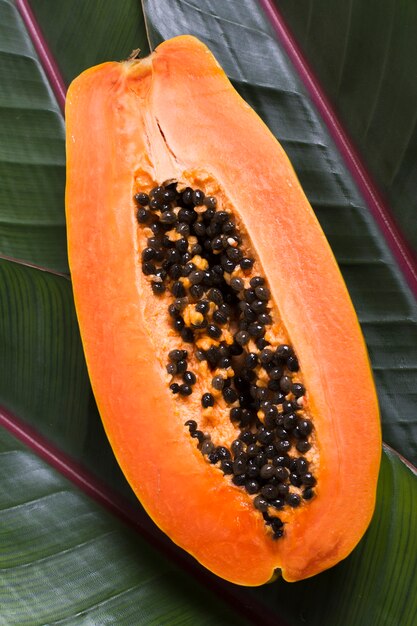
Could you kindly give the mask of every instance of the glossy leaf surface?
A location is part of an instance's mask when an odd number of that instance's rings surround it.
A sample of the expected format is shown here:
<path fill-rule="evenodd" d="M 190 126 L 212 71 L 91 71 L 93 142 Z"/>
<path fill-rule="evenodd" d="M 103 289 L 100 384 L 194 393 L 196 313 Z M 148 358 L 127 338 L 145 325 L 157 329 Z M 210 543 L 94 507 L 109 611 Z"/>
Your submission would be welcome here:
<path fill-rule="evenodd" d="M 64 143 L 65 139 L 63 119 L 22 21 L 13 3 L 8 0 L 0 0 L 0 256 L 9 256 L 61 272 L 67 272 L 64 206 L 65 159 Z"/>
<path fill-rule="evenodd" d="M 327 0 L 280 0 L 275 3 L 283 14 L 341 116 L 343 122 L 361 151 L 362 155 L 389 201 L 396 219 L 417 254 L 417 230 L 416 223 L 417 201 L 417 82 L 415 78 L 415 60 L 417 56 L 417 5 L 412 2 L 396 2 L 391 0 L 360 2 L 355 3 L 338 0 L 332 3 L 330 11 Z"/>
<path fill-rule="evenodd" d="M 27 624 L 116 624 L 122 626 L 161 624 L 214 626 L 245 622 L 244 618 L 233 613 L 226 605 L 168 561 L 125 526 L 81 493 L 58 473 L 29 451 L 4 430 L 0 429 L 0 596 L 0 624 L 7 626 Z"/>
<path fill-rule="evenodd" d="M 66 278 L 0 258 L 0 344 L 2 348 L 0 352 L 0 391 L 1 405 L 77 461 L 82 463 L 96 474 L 126 494 L 130 494 L 107 442 L 95 404 L 88 377 L 75 312 L 70 281 Z"/>
<path fill-rule="evenodd" d="M 152 46 L 162 39 L 183 32 L 192 32 L 208 43 L 244 97 L 255 107 L 284 145 L 325 230 L 345 276 L 367 340 L 379 390 L 384 423 L 384 438 L 412 460 L 417 460 L 416 376 L 417 358 L 417 307 L 385 242 L 302 85 L 255 0 L 230 1 L 216 0 L 152 0 L 143 2 Z M 220 602 L 174 568 L 0 429 L 0 518 L 1 600 L 0 623 L 61 623 L 180 624 L 242 623 L 242 617 L 229 613 Z M 117 491 L 129 494 L 105 439 L 94 404 L 82 356 L 68 279 L 3 260 L 0 265 L 0 297 L 2 316 L 0 327 L 0 402 Z M 63 126 L 60 114 L 22 23 L 11 1 L 0 0 L 1 53 L 6 61 L 0 69 L 1 127 L 0 178 L 0 254 L 66 272 L 63 208 Z M 346 626 L 376 623 L 411 626 L 417 621 L 416 596 L 416 476 L 388 450 L 383 461 L 376 514 L 369 531 L 357 550 L 343 564 L 311 580 L 291 585 L 281 582 L 255 590 L 241 590 L 241 608 L 245 614 L 261 603 L 271 612 L 271 623 L 307 624 Z M 87 66 L 109 59 L 126 58 L 134 47 L 146 48 L 139 4 L 130 0 L 116 5 L 108 0 L 87 0 L 79 6 L 68 1 L 32 0 L 31 4 L 67 81 Z M 31 115 L 17 142 L 9 127 L 11 120 L 20 128 L 20 108 Z M 29 194 L 20 183 L 24 179 L 30 181 Z"/>
<path fill-rule="evenodd" d="M 415 574 L 417 559 L 417 537 L 415 531 L 417 523 L 417 474 L 408 467 L 390 449 L 385 449 L 383 455 L 375 514 L 366 535 L 355 550 L 346 560 L 330 570 L 308 580 L 293 584 L 287 584 L 281 581 L 253 592 L 255 597 L 260 596 L 293 626 L 368 626 L 372 624 L 387 626 L 413 626 L 417 619 L 417 578 Z"/>
<path fill-rule="evenodd" d="M 75 3 L 71 0 L 62 0 L 55 2 L 48 0 L 31 0 L 30 6 L 34 13 L 66 83 L 68 84 L 76 76 L 85 69 L 93 65 L 111 60 L 119 61 L 127 58 L 134 49 L 140 49 L 143 56 L 147 56 L 149 49 L 140 1 L 134 0 L 125 0 L 113 2 L 106 0 L 85 0 Z"/>

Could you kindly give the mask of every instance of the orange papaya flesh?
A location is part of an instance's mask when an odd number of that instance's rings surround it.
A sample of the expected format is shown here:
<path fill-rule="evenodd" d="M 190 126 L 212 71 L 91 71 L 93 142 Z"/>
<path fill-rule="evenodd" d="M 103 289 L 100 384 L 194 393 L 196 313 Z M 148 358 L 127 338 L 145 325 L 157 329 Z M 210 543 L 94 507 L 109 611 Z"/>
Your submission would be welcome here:
<path fill-rule="evenodd" d="M 335 564 L 348 555 L 365 532 L 373 512 L 381 446 L 377 399 L 363 338 L 343 280 L 322 231 L 281 146 L 234 89 L 207 48 L 193 37 L 183 36 L 164 42 L 147 59 L 103 64 L 86 71 L 71 84 L 67 99 L 67 186 L 66 197 L 69 257 L 77 312 L 90 376 L 104 426 L 117 458 L 131 486 L 156 524 L 173 540 L 214 573 L 239 585 L 259 585 L 269 580 L 278 567 L 288 582 L 307 578 Z M 245 290 L 253 290 L 249 280 L 260 276 L 267 291 L 265 315 L 261 340 L 252 333 L 242 355 L 229 354 L 243 328 L 241 301 L 249 305 L 247 292 L 230 287 L 232 279 L 243 281 Z M 244 431 L 256 436 L 259 455 L 271 444 L 276 450 L 262 465 L 263 476 L 255 475 L 260 490 L 249 489 L 235 465 L 240 445 L 248 468 L 248 446 L 233 443 Z M 192 271 L 210 272 L 229 248 L 237 248 L 251 263 L 226 268 L 217 284 L 194 290 L 185 266 L 193 262 Z M 181 276 L 160 273 L 165 258 L 161 239 L 185 239 L 187 247 L 180 260 Z M 268 388 L 271 371 L 261 365 L 261 351 L 275 353 L 275 364 L 287 382 L 258 399 L 250 396 L 250 387 Z M 226 212 L 230 233 L 201 233 L 213 222 L 202 216 L 216 202 L 215 213 Z M 225 324 L 217 312 L 221 308 L 208 295 L 216 287 L 229 303 L 230 313 Z M 206 360 L 210 349 L 221 346 L 230 363 Z M 179 210 L 188 208 L 194 219 L 189 232 L 180 225 Z M 185 379 L 174 350 L 187 350 L 186 369 L 194 375 Z M 226 247 L 218 255 L 205 241 L 219 235 Z M 267 410 L 275 420 L 271 440 L 263 436 Z M 265 508 L 262 486 L 285 485 L 268 500 Z M 229 397 L 217 388 L 225 379 L 241 398 Z M 254 381 L 247 372 L 247 359 L 257 358 Z M 232 468 L 219 457 L 219 445 L 230 454 Z M 231 410 L 246 408 L 245 419 L 231 419 Z M 285 457 L 284 474 L 263 467 L 282 467 L 276 457 Z M 171 224 L 160 225 L 163 211 L 171 212 Z M 290 350 L 291 364 L 281 351 Z M 153 246 L 157 254 L 143 252 Z"/>

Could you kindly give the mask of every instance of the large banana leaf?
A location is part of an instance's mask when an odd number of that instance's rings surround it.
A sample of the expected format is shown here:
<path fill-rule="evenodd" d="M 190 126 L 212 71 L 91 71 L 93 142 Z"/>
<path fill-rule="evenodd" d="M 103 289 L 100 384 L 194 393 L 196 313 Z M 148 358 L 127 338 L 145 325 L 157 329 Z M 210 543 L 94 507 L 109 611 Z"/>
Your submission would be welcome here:
<path fill-rule="evenodd" d="M 417 620 L 415 566 L 417 551 L 413 530 L 416 525 L 416 476 L 393 452 L 385 451 L 379 485 L 377 510 L 371 528 L 353 555 L 332 571 L 295 586 L 280 582 L 259 590 L 237 590 L 232 585 L 215 584 L 216 599 L 173 566 L 167 564 L 105 512 L 83 496 L 14 439 L 0 430 L 0 502 L 1 528 L 0 623 L 77 623 L 102 624 L 223 623 L 240 623 L 243 615 L 228 613 L 219 596 L 235 601 L 241 613 L 256 623 L 278 623 L 282 616 L 291 624 L 411 624 Z M 86 0 L 82 3 L 47 0 L 17 1 L 28 21 L 25 27 L 12 0 L 0 0 L 0 80 L 1 116 L 0 155 L 1 179 L 0 196 L 0 256 L 9 257 L 0 263 L 1 326 L 0 331 L 0 403 L 19 416 L 19 421 L 3 416 L 3 423 L 62 469 L 67 458 L 82 464 L 90 472 L 81 482 L 91 495 L 98 492 L 93 474 L 106 486 L 106 502 L 117 501 L 109 488 L 131 498 L 104 437 L 89 386 L 76 325 L 69 281 L 57 273 L 66 271 L 63 210 L 63 123 L 49 83 L 28 35 L 35 33 L 28 9 L 32 8 L 66 82 L 87 66 L 106 59 L 127 57 L 133 47 L 146 49 L 144 21 L 137 1 Z M 416 414 L 416 304 L 390 250 L 276 36 L 256 0 L 222 1 L 148 0 L 144 4 L 150 46 L 179 32 L 193 32 L 209 44 L 243 95 L 254 106 L 285 145 L 333 247 L 355 302 L 369 347 L 381 401 L 385 439 L 413 461 L 417 459 Z M 201 581 L 213 587 L 213 580 L 196 568 Z M 155 528 L 150 535 L 164 547 Z M 22 172 L 30 188 L 20 184 Z M 43 265 L 45 272 L 26 264 Z"/>
<path fill-rule="evenodd" d="M 325 0 L 278 0 L 276 4 L 285 17 L 314 67 L 347 128 L 366 159 L 369 166 L 389 201 L 393 212 L 417 254 L 417 230 L 416 226 L 417 198 L 415 191 L 415 181 L 417 177 L 417 143 L 416 120 L 417 85 L 412 60 L 417 58 L 417 6 L 415 2 L 383 0 L 352 3 L 336 0 L 330 4 Z M 333 19 L 328 19 L 330 9 Z"/>
<path fill-rule="evenodd" d="M 12 3 L 6 0 L 0 1 L 0 100 L 1 114 L 0 137 L 0 254 L 47 267 L 52 270 L 68 272 L 65 237 L 65 220 L 62 207 L 65 173 L 64 138 L 64 126 L 61 114 L 27 34 Z"/>
<path fill-rule="evenodd" d="M 213 626 L 234 624 L 238 618 L 226 604 L 180 570 L 133 532 L 85 496 L 65 479 L 1 428 L 0 436 L 0 624 L 7 626 L 29 624 L 77 624 L 102 625 L 165 624 Z"/>

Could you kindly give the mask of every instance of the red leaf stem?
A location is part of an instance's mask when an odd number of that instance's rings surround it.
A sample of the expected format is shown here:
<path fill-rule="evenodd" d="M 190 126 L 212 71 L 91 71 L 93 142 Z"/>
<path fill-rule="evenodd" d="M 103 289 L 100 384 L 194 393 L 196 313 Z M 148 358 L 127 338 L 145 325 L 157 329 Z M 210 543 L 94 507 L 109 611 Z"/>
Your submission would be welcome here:
<path fill-rule="evenodd" d="M 66 87 L 56 62 L 53 56 L 38 24 L 27 0 L 16 0 L 16 6 L 20 13 L 38 56 L 44 70 L 62 113 L 64 116 L 65 108 Z"/>

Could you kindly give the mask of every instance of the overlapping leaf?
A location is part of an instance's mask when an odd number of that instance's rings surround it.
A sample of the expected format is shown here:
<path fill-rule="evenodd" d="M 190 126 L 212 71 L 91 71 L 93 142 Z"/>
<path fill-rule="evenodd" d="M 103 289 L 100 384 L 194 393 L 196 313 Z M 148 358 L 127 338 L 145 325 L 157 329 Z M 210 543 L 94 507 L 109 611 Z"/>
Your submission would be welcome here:
<path fill-rule="evenodd" d="M 376 511 L 369 529 L 357 548 L 346 560 L 330 570 L 308 580 L 288 585 L 282 581 L 252 592 L 256 598 L 260 598 L 281 615 L 293 626 L 364 626 L 374 625 L 389 626 L 413 626 L 417 619 L 417 578 L 415 573 L 417 561 L 417 537 L 415 531 L 417 524 L 417 475 L 398 459 L 398 455 L 385 448 L 380 473 Z M 347 515 L 349 514 L 349 503 L 346 503 Z"/>
<path fill-rule="evenodd" d="M 104 433 L 91 390 L 77 324 L 70 281 L 66 278 L 10 261 L 0 259 L 0 372 L 0 391 L 1 405 L 77 461 L 82 463 L 97 475 L 126 495 L 131 494 L 115 461 Z"/>
<path fill-rule="evenodd" d="M 8 256 L 24 260 L 56 271 L 67 272 L 64 205 L 65 160 L 63 119 L 31 43 L 13 3 L 8 0 L 0 0 L 0 242 L 0 256 Z"/>
<path fill-rule="evenodd" d="M 183 32 L 192 32 L 208 43 L 242 94 L 261 114 L 286 147 L 337 256 L 364 328 L 377 380 L 383 412 L 385 438 L 411 458 L 417 458 L 416 415 L 416 305 L 352 180 L 255 0 L 145 0 L 144 5 L 152 47 L 161 39 Z M 80 623 L 156 624 L 163 623 L 221 623 L 222 606 L 211 606 L 213 600 L 166 564 L 30 454 L 1 431 L 1 455 L 0 508 L 0 558 L 5 569 L 0 579 L 1 623 Z M 78 460 L 82 461 L 115 489 L 127 492 L 107 445 L 91 397 L 76 325 L 68 280 L 3 260 L 0 266 L 0 303 L 5 313 L 0 327 L 1 369 L 0 401 Z M 66 271 L 63 208 L 62 120 L 26 33 L 11 1 L 0 0 L 1 50 L 9 68 L 0 81 L 1 117 L 6 123 L 0 149 L 0 224 L 4 224 L 1 253 L 60 271 Z M 254 601 L 266 604 L 278 620 L 283 614 L 292 625 L 304 623 L 343 626 L 375 623 L 412 626 L 417 619 L 414 569 L 417 553 L 413 530 L 416 524 L 416 476 L 389 451 L 383 461 L 376 514 L 368 534 L 350 558 L 336 568 L 307 582 L 290 585 L 283 582 L 242 595 L 248 608 Z M 145 47 L 139 4 L 130 0 L 117 5 L 107 0 L 88 0 L 76 6 L 71 1 L 32 0 L 32 5 L 67 81 L 86 66 L 109 59 L 125 58 L 134 47 Z M 16 185 L 23 180 L 29 181 L 30 203 L 25 189 Z M 6 125 L 15 122 L 20 144 Z M 235 615 L 224 613 L 227 623 L 235 623 Z M 31 113 L 36 117 L 20 117 L 20 108 Z"/>
<path fill-rule="evenodd" d="M 112 2 L 108 0 L 85 0 L 75 3 L 71 0 L 62 0 L 55 2 L 48 0 L 32 0 L 30 4 L 46 38 L 50 49 L 57 60 L 62 75 L 67 84 L 77 75 L 90 66 L 111 60 L 119 61 L 127 58 L 132 51 L 139 48 L 143 56 L 148 54 L 149 49 L 141 6 L 138 0 L 124 0 L 120 2 Z"/>
<path fill-rule="evenodd" d="M 417 229 L 416 224 L 417 202 L 417 129 L 416 125 L 417 95 L 417 82 L 415 78 L 415 60 L 417 56 L 417 5 L 413 2 L 395 2 L 391 0 L 360 2 L 356 3 L 340 1 L 332 2 L 330 15 L 328 2 L 321 0 L 281 0 L 276 3 L 290 25 L 338 110 L 346 127 L 362 153 L 389 202 L 395 216 L 405 235 L 417 254 Z"/>
<path fill-rule="evenodd" d="M 53 624 L 93 625 L 116 624 L 120 626 L 163 624 L 199 626 L 245 624 L 244 618 L 235 614 L 218 598 L 214 597 L 124 526 L 68 483 L 63 477 L 26 449 L 4 430 L 0 428 L 0 624 L 6 626 Z"/>

